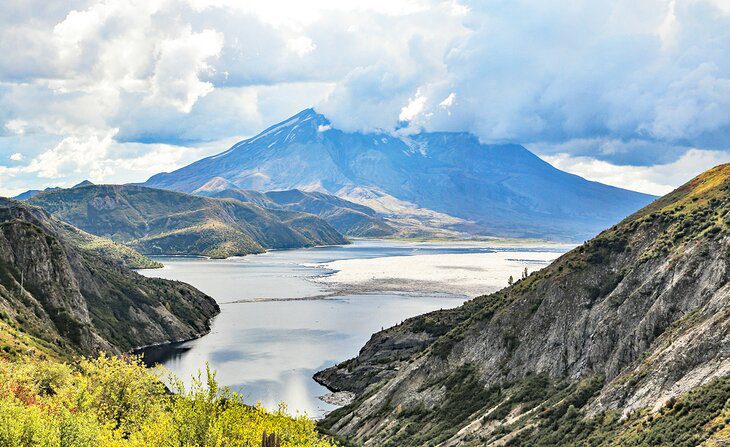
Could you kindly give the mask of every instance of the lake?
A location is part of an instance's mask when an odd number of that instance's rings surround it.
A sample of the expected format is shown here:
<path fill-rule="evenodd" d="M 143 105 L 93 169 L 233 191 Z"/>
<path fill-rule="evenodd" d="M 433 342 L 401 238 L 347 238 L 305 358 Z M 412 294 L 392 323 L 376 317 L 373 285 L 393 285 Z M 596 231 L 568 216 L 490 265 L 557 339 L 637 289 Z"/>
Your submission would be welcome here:
<path fill-rule="evenodd" d="M 248 403 L 260 402 L 273 409 L 283 400 L 291 413 L 304 412 L 313 417 L 319 417 L 336 408 L 317 398 L 329 392 L 311 378 L 315 372 L 355 356 L 373 333 L 419 314 L 460 305 L 467 298 L 463 295 L 399 293 L 342 293 L 332 296 L 332 289 L 311 280 L 333 272 L 317 265 L 340 260 L 443 254 L 484 254 L 513 249 L 491 247 L 485 244 L 445 244 L 360 240 L 349 246 L 321 247 L 269 252 L 265 254 L 219 260 L 177 257 L 156 257 L 166 266 L 162 269 L 140 270 L 143 275 L 187 282 L 216 299 L 222 311 L 213 321 L 210 334 L 196 340 L 145 349 L 145 362 L 158 362 L 185 381 L 208 363 L 217 372 L 220 383 L 242 394 Z M 556 256 L 565 249 L 545 247 L 527 250 L 543 254 L 547 251 Z"/>

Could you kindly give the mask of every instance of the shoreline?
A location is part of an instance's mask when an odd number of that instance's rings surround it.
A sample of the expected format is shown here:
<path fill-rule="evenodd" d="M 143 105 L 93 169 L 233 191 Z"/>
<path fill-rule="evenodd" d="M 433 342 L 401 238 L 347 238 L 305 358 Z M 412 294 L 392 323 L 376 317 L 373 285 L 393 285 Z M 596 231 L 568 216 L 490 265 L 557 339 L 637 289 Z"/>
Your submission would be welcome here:
<path fill-rule="evenodd" d="M 397 292 L 407 294 L 473 297 L 492 293 L 508 285 L 508 277 L 518 279 L 526 268 L 530 272 L 544 268 L 564 253 L 556 251 L 514 250 L 496 250 L 492 252 L 477 253 L 406 255 L 340 260 L 305 266 L 327 270 L 327 273 L 307 279 L 332 291 L 332 295 L 387 293 Z M 547 250 L 563 247 L 546 247 Z"/>

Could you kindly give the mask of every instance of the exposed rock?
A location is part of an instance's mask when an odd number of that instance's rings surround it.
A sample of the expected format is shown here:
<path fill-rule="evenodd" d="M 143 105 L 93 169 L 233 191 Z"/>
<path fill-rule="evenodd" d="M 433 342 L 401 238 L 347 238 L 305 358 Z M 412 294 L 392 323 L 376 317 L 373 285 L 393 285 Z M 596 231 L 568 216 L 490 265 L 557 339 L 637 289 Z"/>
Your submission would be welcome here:
<path fill-rule="evenodd" d="M 355 395 L 354 393 L 345 391 L 337 392 L 329 393 L 323 396 L 320 396 L 320 400 L 326 403 L 333 405 L 341 406 L 348 405 L 354 401 Z"/>
<path fill-rule="evenodd" d="M 544 427 L 545 412 L 566 411 L 561 402 L 572 398 L 576 408 L 588 416 L 616 410 L 625 414 L 646 407 L 657 410 L 671 398 L 727 375 L 730 370 L 730 178 L 730 164 L 712 170 L 650 205 L 585 244 L 564 255 L 548 267 L 496 293 L 477 298 L 456 309 L 418 317 L 374 335 L 356 358 L 317 374 L 316 380 L 334 390 L 358 393 L 354 404 L 332 413 L 322 424 L 333 433 L 369 445 L 484 445 L 486 440 L 503 443 L 508 432 L 517 439 L 528 439 Z M 479 419 L 498 423 L 478 423 Z"/>

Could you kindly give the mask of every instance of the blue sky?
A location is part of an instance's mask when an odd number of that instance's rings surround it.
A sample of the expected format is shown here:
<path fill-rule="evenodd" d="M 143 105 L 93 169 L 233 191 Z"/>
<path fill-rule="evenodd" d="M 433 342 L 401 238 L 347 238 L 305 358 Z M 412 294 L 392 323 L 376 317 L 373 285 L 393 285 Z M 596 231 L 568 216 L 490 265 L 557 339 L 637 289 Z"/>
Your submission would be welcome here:
<path fill-rule="evenodd" d="M 235 142 L 312 105 L 345 130 L 392 129 L 405 120 L 412 129 L 470 131 L 486 142 L 520 142 L 557 167 L 599 181 L 656 194 L 664 193 L 705 169 L 730 160 L 730 5 L 728 0 L 455 1 L 400 0 L 342 1 L 124 0 L 47 2 L 42 0 L 4 0 L 0 5 L 0 174 L 0 194 L 15 194 L 29 188 L 72 185 L 86 178 L 96 182 L 136 182 L 225 149 Z"/>

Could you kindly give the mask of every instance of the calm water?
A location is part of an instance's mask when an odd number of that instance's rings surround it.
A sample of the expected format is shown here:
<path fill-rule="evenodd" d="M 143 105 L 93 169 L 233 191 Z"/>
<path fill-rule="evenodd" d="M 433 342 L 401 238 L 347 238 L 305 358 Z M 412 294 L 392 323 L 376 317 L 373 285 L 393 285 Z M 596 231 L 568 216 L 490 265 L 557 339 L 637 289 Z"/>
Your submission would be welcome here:
<path fill-rule="evenodd" d="M 216 299 L 221 307 L 221 313 L 213 321 L 211 333 L 197 340 L 150 349 L 144 354 L 147 362 L 159 362 L 182 379 L 187 379 L 208 362 L 217 372 L 220 382 L 243 394 L 250 403 L 261 401 L 268 407 L 274 407 L 284 400 L 292 412 L 305 412 L 316 418 L 336 408 L 317 399 L 328 391 L 312 380 L 312 375 L 317 371 L 354 356 L 374 332 L 397 323 L 409 317 L 438 309 L 458 306 L 466 298 L 443 296 L 418 296 L 390 294 L 340 296 L 323 299 L 281 300 L 325 296 L 327 291 L 306 279 L 328 273 L 325 269 L 302 266 L 308 264 L 345 259 L 421 254 L 489 252 L 489 248 L 482 246 L 457 246 L 405 243 L 389 241 L 359 241 L 350 246 L 317 248 L 270 252 L 265 254 L 224 260 L 210 260 L 198 258 L 156 258 L 165 264 L 165 269 L 139 271 L 144 275 L 184 281 L 193 285 Z"/>

